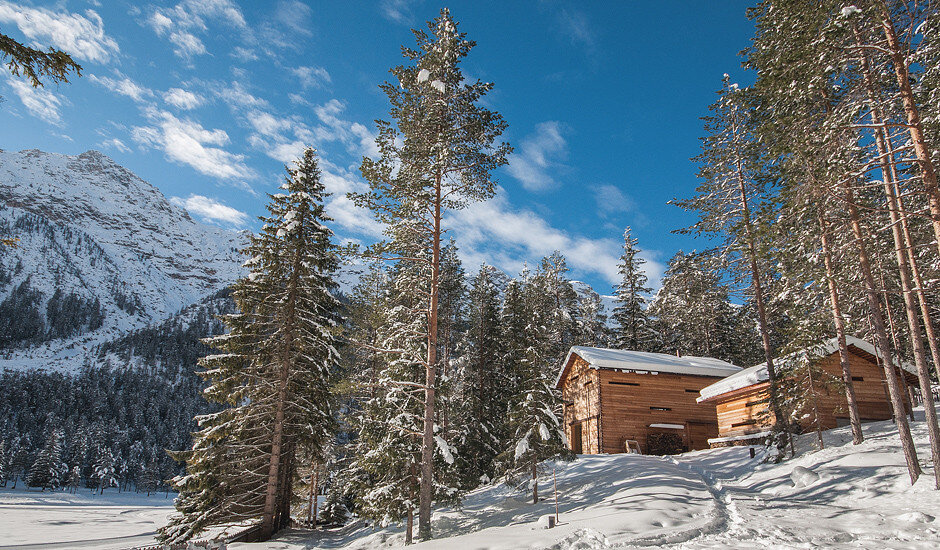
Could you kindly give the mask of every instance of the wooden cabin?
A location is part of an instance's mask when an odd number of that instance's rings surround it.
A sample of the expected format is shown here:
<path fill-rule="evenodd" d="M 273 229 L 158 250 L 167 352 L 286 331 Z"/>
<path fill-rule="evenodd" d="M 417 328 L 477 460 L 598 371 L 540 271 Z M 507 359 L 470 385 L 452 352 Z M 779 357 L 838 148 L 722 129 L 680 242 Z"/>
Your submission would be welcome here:
<path fill-rule="evenodd" d="M 681 357 L 665 354 L 575 346 L 571 348 L 554 384 L 562 392 L 564 403 L 564 426 L 570 449 L 579 454 L 618 453 L 628 452 L 628 446 L 643 453 L 650 452 L 649 443 L 667 440 L 679 442 L 682 450 L 708 449 L 707 439 L 719 436 L 715 405 L 696 403 L 701 389 L 742 369 L 715 358 Z"/>
<path fill-rule="evenodd" d="M 698 402 L 704 405 L 712 405 L 717 407 L 719 437 L 710 440 L 711 446 L 722 446 L 753 443 L 767 435 L 774 422 L 773 414 L 768 411 L 769 386 L 766 362 L 739 372 L 702 389 Z M 893 417 L 883 369 L 878 362 L 874 346 L 856 337 L 847 337 L 850 367 L 860 417 L 863 422 L 887 420 Z M 849 418 L 844 390 L 830 389 L 821 384 L 815 387 L 816 408 L 819 412 L 819 424 L 822 429 L 829 429 L 849 424 Z M 833 338 L 811 349 L 795 353 L 775 360 L 784 366 L 788 360 L 817 361 L 818 367 L 836 380 L 843 380 L 837 339 Z M 910 388 L 917 385 L 916 371 L 909 365 L 903 365 L 902 376 L 906 406 L 910 407 L 911 397 Z M 809 430 L 816 429 L 816 417 L 808 411 L 803 428 Z"/>

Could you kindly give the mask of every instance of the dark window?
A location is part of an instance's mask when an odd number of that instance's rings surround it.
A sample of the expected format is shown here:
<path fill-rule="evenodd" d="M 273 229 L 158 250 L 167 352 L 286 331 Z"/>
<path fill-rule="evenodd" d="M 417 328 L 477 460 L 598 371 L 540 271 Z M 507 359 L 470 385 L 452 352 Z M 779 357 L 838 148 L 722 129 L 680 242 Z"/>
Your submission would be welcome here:
<path fill-rule="evenodd" d="M 859 382 L 864 381 L 864 377 L 858 376 L 852 376 L 852 381 L 854 381 Z"/>
<path fill-rule="evenodd" d="M 765 403 L 765 401 L 759 400 L 757 401 L 749 401 L 745 403 L 746 408 L 747 407 L 751 407 L 757 405 L 759 405 Z"/>
<path fill-rule="evenodd" d="M 745 426 L 754 425 L 758 422 L 757 421 L 753 419 L 752 419 L 741 422 L 735 423 L 734 422 L 731 426 L 732 428 Z"/>
<path fill-rule="evenodd" d="M 688 393 L 700 393 L 700 391 L 699 390 L 689 389 L 685 389 L 685 392 Z"/>
<path fill-rule="evenodd" d="M 666 407 L 658 407 L 652 406 L 651 405 L 650 410 L 661 411 L 670 411 L 673 409 Z"/>
<path fill-rule="evenodd" d="M 608 383 L 611 385 L 636 386 L 638 386 L 641 384 L 630 382 L 609 381 Z"/>

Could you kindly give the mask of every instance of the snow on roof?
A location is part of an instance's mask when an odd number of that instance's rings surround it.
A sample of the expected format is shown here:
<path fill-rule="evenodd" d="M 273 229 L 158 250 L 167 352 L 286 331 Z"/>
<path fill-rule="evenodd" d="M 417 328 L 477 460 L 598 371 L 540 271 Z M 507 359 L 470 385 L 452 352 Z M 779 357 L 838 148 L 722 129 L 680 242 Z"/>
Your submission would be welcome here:
<path fill-rule="evenodd" d="M 592 369 L 608 369 L 632 372 L 685 374 L 701 376 L 724 377 L 739 372 L 742 368 L 716 358 L 685 356 L 679 357 L 667 354 L 578 346 L 572 346 L 555 381 L 557 387 L 573 355 L 577 355 L 588 363 Z"/>
<path fill-rule="evenodd" d="M 696 401 L 701 402 L 714 397 L 763 382 L 768 381 L 768 373 L 765 362 L 741 371 L 702 389 Z M 832 338 L 811 349 L 798 351 L 774 360 L 785 361 L 809 351 L 819 358 L 838 352 L 838 338 Z M 847 345 L 866 352 L 877 357 L 880 356 L 873 345 L 861 339 L 846 335 L 846 341 Z M 916 375 L 916 371 L 909 363 L 903 363 L 902 368 Z"/>

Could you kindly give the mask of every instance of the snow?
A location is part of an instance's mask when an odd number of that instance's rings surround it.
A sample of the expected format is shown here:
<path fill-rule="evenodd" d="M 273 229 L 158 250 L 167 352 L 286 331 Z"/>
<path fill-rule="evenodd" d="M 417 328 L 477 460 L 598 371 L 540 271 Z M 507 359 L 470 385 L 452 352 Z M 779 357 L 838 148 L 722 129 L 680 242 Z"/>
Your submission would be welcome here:
<path fill-rule="evenodd" d="M 441 93 L 445 93 L 446 89 L 446 88 L 445 84 L 441 81 L 439 80 L 435 80 L 430 83 L 430 86 L 436 90 Z"/>
<path fill-rule="evenodd" d="M 29 548 L 91 548 L 110 549 L 127 548 L 155 543 L 154 535 L 157 529 L 166 523 L 168 516 L 172 513 L 175 494 L 153 493 L 148 497 L 145 493 L 119 492 L 115 489 L 108 489 L 102 495 L 92 494 L 90 489 L 79 489 L 74 495 L 64 491 L 53 492 L 23 489 L 21 483 L 15 491 L 7 487 L 0 490 L 0 547 L 16 546 L 22 550 Z"/>
<path fill-rule="evenodd" d="M 659 547 L 674 550 L 800 548 L 922 550 L 940 548 L 940 492 L 932 488 L 932 469 L 929 465 L 917 483 L 911 486 L 893 423 L 889 421 L 863 424 L 866 441 L 854 447 L 849 426 L 824 432 L 825 450 L 815 450 L 815 433 L 796 438 L 796 457 L 777 464 L 765 463 L 763 446 L 752 460 L 748 447 L 728 447 L 662 457 L 629 454 L 581 456 L 575 461 L 546 463 L 538 481 L 542 500 L 533 506 L 530 494 L 500 483 L 468 493 L 460 506 L 435 509 L 432 522 L 435 540 L 415 545 L 416 549 L 461 550 L 631 548 Z M 172 511 L 172 498 L 106 491 L 104 495 L 92 495 L 87 488 L 76 494 L 0 489 L 0 544 L 24 548 L 123 548 L 152 544 L 154 532 Z M 345 527 L 313 531 L 293 529 L 266 543 L 234 543 L 228 548 L 245 550 L 337 548 L 359 550 L 403 547 L 403 530 L 400 524 L 378 529 L 358 518 Z M 918 409 L 911 429 L 922 460 L 930 456 L 923 410 Z M 553 529 L 539 529 L 539 519 L 554 514 L 552 468 L 557 469 L 559 522 Z"/>
<path fill-rule="evenodd" d="M 849 17 L 858 14 L 862 13 L 862 10 L 857 7 L 853 5 L 849 5 L 842 8 L 841 13 L 842 17 Z"/>
<path fill-rule="evenodd" d="M 768 372 L 765 363 L 761 363 L 732 375 L 704 388 L 700 392 L 700 396 L 696 401 L 701 402 L 729 392 L 744 388 L 768 380 Z M 809 351 L 817 357 L 825 356 L 838 352 L 838 338 L 832 338 L 823 342 Z M 874 356 L 878 356 L 875 347 L 871 344 L 854 336 L 846 336 L 846 346 L 854 347 Z M 805 353 L 801 351 L 773 360 L 783 362 L 795 358 Z M 905 363 L 901 365 L 904 370 L 916 375 L 916 370 L 912 365 Z"/>
<path fill-rule="evenodd" d="M 658 424 L 650 424 L 649 427 L 652 428 L 671 429 L 684 430 L 686 426 L 677 424 L 660 423 Z"/>
<path fill-rule="evenodd" d="M 429 79 L 430 75 L 430 71 L 427 69 L 421 69 L 418 73 L 417 77 L 417 81 L 420 83 L 425 82 Z"/>
<path fill-rule="evenodd" d="M 728 376 L 741 371 L 740 367 L 715 358 L 687 356 L 679 357 L 667 354 L 578 346 L 572 346 L 555 380 L 555 387 L 559 383 L 563 374 L 573 355 L 577 355 L 590 364 L 591 368 L 600 369 L 610 369 L 628 372 L 637 372 L 654 374 L 663 373 L 688 374 L 703 376 Z"/>
<path fill-rule="evenodd" d="M 848 426 L 825 432 L 826 450 L 815 451 L 815 433 L 797 437 L 797 457 L 778 464 L 764 463 L 764 447 L 751 459 L 748 447 L 727 447 L 662 458 L 632 454 L 581 456 L 574 462 L 549 463 L 538 481 L 543 501 L 533 506 L 528 495 L 500 483 L 468 493 L 460 508 L 437 509 L 431 519 L 436 539 L 413 546 L 417 549 L 456 550 L 634 548 L 660 547 L 674 550 L 800 548 L 921 550 L 940 546 L 940 493 L 932 488 L 932 472 L 929 468 L 915 485 L 910 484 L 894 425 L 888 421 L 864 424 L 866 442 L 853 447 Z M 345 527 L 320 531 L 291 530 L 267 544 L 230 544 L 231 550 L 341 548 L 357 550 L 403 547 L 402 526 L 374 529 L 358 519 Z M 539 528 L 540 519 L 555 512 L 552 496 L 552 467 L 557 468 L 560 521 L 553 529 Z M 930 455 L 922 409 L 911 427 L 922 458 Z M 804 483 L 794 484 L 793 472 L 802 472 Z"/>

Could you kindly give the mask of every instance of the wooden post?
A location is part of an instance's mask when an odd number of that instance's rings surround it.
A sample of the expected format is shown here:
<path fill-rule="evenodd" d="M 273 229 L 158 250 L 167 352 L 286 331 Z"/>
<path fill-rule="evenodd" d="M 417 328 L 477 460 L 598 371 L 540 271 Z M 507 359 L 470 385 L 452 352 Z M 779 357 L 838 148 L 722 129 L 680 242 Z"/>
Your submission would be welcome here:
<path fill-rule="evenodd" d="M 558 509 L 558 498 L 557 487 L 556 468 L 553 467 L 553 485 L 555 504 L 555 522 L 557 526 L 559 518 Z"/>

